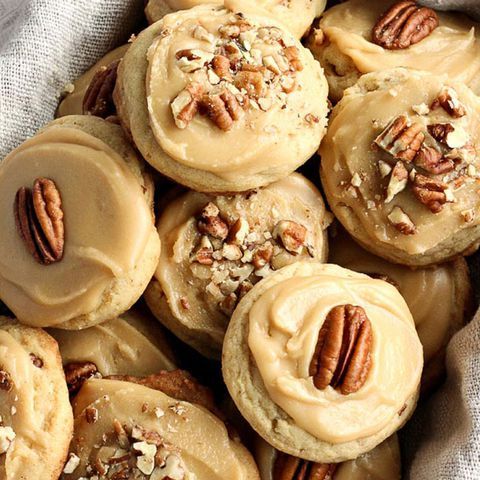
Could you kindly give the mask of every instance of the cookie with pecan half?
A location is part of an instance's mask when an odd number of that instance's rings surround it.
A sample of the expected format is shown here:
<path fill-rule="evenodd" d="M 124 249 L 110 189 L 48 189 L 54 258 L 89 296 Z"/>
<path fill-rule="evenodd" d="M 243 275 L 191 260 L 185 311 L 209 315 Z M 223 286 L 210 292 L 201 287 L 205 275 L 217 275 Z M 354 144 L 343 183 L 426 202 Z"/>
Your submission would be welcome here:
<path fill-rule="evenodd" d="M 349 233 L 367 250 L 392 262 L 412 266 L 425 266 L 438 264 L 475 251 L 480 243 L 480 196 L 478 185 L 480 174 L 480 100 L 467 86 L 444 77 L 405 69 L 393 69 L 364 75 L 355 86 L 347 90 L 343 98 L 333 109 L 327 134 L 319 151 L 321 158 L 321 180 L 328 202 L 335 215 Z"/>
<path fill-rule="evenodd" d="M 476 94 L 480 93 L 480 38 L 478 34 L 479 25 L 464 15 L 456 13 L 435 11 L 410 0 L 392 1 L 386 2 L 382 0 L 348 0 L 327 10 L 322 17 L 317 28 L 310 34 L 307 44 L 324 69 L 329 85 L 329 94 L 332 101 L 337 101 L 342 97 L 345 90 L 353 85 L 362 74 L 398 67 L 424 70 L 436 75 L 447 74 L 453 79 L 466 83 Z"/>
<path fill-rule="evenodd" d="M 333 265 L 314 262 L 299 262 L 281 269 L 259 283 L 241 300 L 232 317 L 225 338 L 222 361 L 222 367 L 225 383 L 240 412 L 261 437 L 282 453 L 320 464 L 337 463 L 352 459 L 371 450 L 404 425 L 414 410 L 418 396 L 423 363 L 422 347 L 411 315 L 405 302 L 395 287 L 388 283 Z"/>
<path fill-rule="evenodd" d="M 47 480 L 57 480 L 62 470 L 67 454 L 73 427 L 73 418 L 59 352 L 56 341 L 40 329 L 23 326 L 15 320 L 5 317 L 0 317 L 0 478 L 7 480 L 33 480 L 41 478 Z"/>
<path fill-rule="evenodd" d="M 180 196 L 166 205 L 157 225 L 163 247 L 156 273 L 144 295 L 148 305 L 156 317 L 175 334 L 206 356 L 220 358 L 224 334 L 233 311 L 240 300 L 255 284 L 283 266 L 302 260 L 314 259 L 322 262 L 326 260 L 326 229 L 330 221 L 330 214 L 326 212 L 321 195 L 313 185 L 300 174 L 295 173 L 262 189 L 232 196 L 212 196 L 191 191 Z"/>
<path fill-rule="evenodd" d="M 51 123 L 8 155 L 0 167 L 1 226 L 3 233 L 0 243 L 0 297 L 21 322 L 32 326 L 80 329 L 106 321 L 128 310 L 144 291 L 155 269 L 159 256 L 160 244 L 152 213 L 153 183 L 140 158 L 124 137 L 121 127 L 97 117 L 84 115 L 63 117 Z"/>

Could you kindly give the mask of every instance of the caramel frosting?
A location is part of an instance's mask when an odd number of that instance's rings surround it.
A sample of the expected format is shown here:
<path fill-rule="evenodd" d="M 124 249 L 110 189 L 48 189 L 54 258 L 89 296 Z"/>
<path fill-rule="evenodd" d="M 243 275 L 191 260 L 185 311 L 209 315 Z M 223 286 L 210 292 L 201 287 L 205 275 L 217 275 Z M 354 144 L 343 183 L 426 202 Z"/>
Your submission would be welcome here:
<path fill-rule="evenodd" d="M 69 474 L 63 474 L 65 479 L 91 478 L 100 472 L 103 478 L 112 478 L 121 469 L 128 468 L 129 478 L 149 478 L 153 480 L 168 478 L 183 480 L 225 480 L 253 480 L 259 478 L 253 460 L 241 444 L 229 438 L 225 425 L 216 417 L 202 407 L 186 402 L 176 400 L 158 391 L 131 383 L 112 380 L 90 380 L 85 383 L 74 403 L 75 433 L 71 445 L 71 455 L 79 459 L 76 468 Z M 126 462 L 110 460 L 122 457 L 131 461 L 129 469 Z"/>
<path fill-rule="evenodd" d="M 451 78 L 468 84 L 476 93 L 480 93 L 480 36 L 478 25 L 462 14 L 436 12 L 439 18 L 439 26 L 425 38 L 419 42 L 404 49 L 388 50 L 372 42 L 371 32 L 378 19 L 389 8 L 389 3 L 382 0 L 371 0 L 367 2 L 360 0 L 349 0 L 326 11 L 320 22 L 320 27 L 329 42 L 337 47 L 340 52 L 350 58 L 359 72 L 365 73 L 397 67 L 421 69 L 437 75 L 447 73 Z"/>
<path fill-rule="evenodd" d="M 226 0 L 225 2 L 222 0 L 150 0 L 146 11 L 155 13 L 149 15 L 149 19 L 153 22 L 159 20 L 161 16 L 167 13 L 180 10 L 188 9 L 201 4 L 213 4 L 224 5 L 234 11 L 252 11 L 265 16 L 270 16 L 280 22 L 294 34 L 298 39 L 306 32 L 316 17 L 320 16 L 325 7 L 326 0 L 291 0 L 287 2 L 283 0 Z"/>
<path fill-rule="evenodd" d="M 400 454 L 397 435 L 393 435 L 369 452 L 362 455 L 355 459 L 337 464 L 334 473 L 333 480 L 400 480 L 401 465 Z M 264 441 L 259 438 L 256 442 L 255 454 L 256 460 L 260 470 L 261 480 L 280 480 L 273 475 L 275 462 L 278 456 L 278 451 Z M 302 461 L 306 463 L 312 463 L 307 461 Z"/>
<path fill-rule="evenodd" d="M 24 143 L 5 158 L 0 168 L 0 195 L 2 240 L 0 244 L 0 297 L 22 322 L 35 326 L 54 326 L 96 309 L 102 302 L 104 293 L 115 280 L 125 276 L 136 266 L 152 233 L 152 216 L 144 197 L 140 183 L 123 158 L 106 143 L 80 129 L 55 125 L 49 127 Z M 65 235 L 64 259 L 47 266 L 38 263 L 29 252 L 17 230 L 13 208 L 17 190 L 23 187 L 31 188 L 35 179 L 45 177 L 54 181 L 61 197 Z"/>
<path fill-rule="evenodd" d="M 342 100 L 336 106 L 331 117 L 328 132 L 320 149 L 322 182 L 331 207 L 338 218 L 351 234 L 357 237 L 361 234 L 362 243 L 378 247 L 378 253 L 394 259 L 408 260 L 406 256 L 417 256 L 419 263 L 434 260 L 423 254 L 480 223 L 478 183 L 480 164 L 477 153 L 480 147 L 480 101 L 467 87 L 450 81 L 444 76 L 434 76 L 401 69 L 389 71 L 364 75 L 355 86 L 347 90 Z M 421 146 L 393 132 L 399 120 L 405 121 L 403 133 L 410 127 L 424 140 Z M 459 108 L 450 113 L 438 104 L 438 98 L 447 97 Z M 449 130 L 446 139 L 433 132 L 435 125 Z M 468 247 L 468 243 L 463 245 L 446 247 L 459 250 L 440 254 L 447 257 Z M 429 165 L 423 153 L 439 157 Z"/>
<path fill-rule="evenodd" d="M 331 220 L 325 209 L 321 195 L 313 185 L 301 175 L 295 173 L 262 189 L 242 195 L 214 197 L 194 192 L 184 194 L 167 206 L 158 223 L 158 231 L 164 246 L 155 276 L 164 292 L 173 317 L 190 328 L 206 331 L 219 350 L 232 311 L 241 296 L 257 282 L 279 268 L 296 261 L 314 258 L 324 262 L 326 258 L 326 229 Z M 230 232 L 223 232 L 223 239 L 218 237 L 214 229 L 206 231 L 202 226 L 202 210 L 208 205 L 213 206 L 218 217 Z M 301 237 L 296 238 L 301 241 L 293 246 L 288 243 L 289 233 L 294 234 L 297 229 Z"/>
<path fill-rule="evenodd" d="M 270 398 L 290 416 L 298 426 L 320 440 L 333 444 L 359 440 L 379 434 L 396 418 L 408 400 L 416 395 L 423 366 L 422 347 L 417 335 L 413 319 L 404 300 L 392 285 L 333 265 L 301 262 L 282 270 L 264 282 L 261 294 L 257 297 L 249 311 L 248 345 Z M 363 307 L 371 324 L 372 336 L 370 369 L 362 388 L 346 396 L 330 386 L 323 389 L 316 388 L 309 370 L 323 322 L 333 307 L 346 304 Z"/>
<path fill-rule="evenodd" d="M 169 347 L 161 326 L 153 319 L 134 310 L 131 310 L 117 318 L 80 331 L 71 331 L 56 329 L 50 329 L 49 333 L 57 340 L 64 365 L 81 362 L 92 362 L 102 376 L 117 375 L 124 375 L 143 376 L 155 373 L 161 370 L 172 370 L 176 368 L 173 359 L 173 353 Z"/>
<path fill-rule="evenodd" d="M 414 270 L 408 267 L 388 262 L 366 251 L 359 246 L 345 234 L 339 234 L 332 240 L 329 261 L 351 270 L 367 274 L 390 282 L 397 287 L 405 300 L 413 316 L 419 337 L 423 347 L 425 364 L 443 347 L 454 332 L 456 326 L 462 324 L 456 318 L 463 315 L 463 310 L 456 280 L 456 270 L 459 266 L 457 262 L 446 263 L 427 268 L 421 268 Z"/>
<path fill-rule="evenodd" d="M 272 20 L 249 14 L 237 15 L 225 9 L 202 6 L 168 15 L 161 20 L 162 32 L 153 42 L 148 51 L 147 98 L 150 125 L 157 142 L 163 151 L 182 166 L 210 172 L 224 180 L 232 182 L 240 176 L 258 175 L 268 171 L 291 168 L 291 172 L 315 152 L 325 128 L 327 108 L 326 102 L 327 86 L 322 70 L 309 51 L 297 40 Z M 198 113 L 199 102 L 206 106 Z M 219 64 L 227 61 L 228 66 Z"/>

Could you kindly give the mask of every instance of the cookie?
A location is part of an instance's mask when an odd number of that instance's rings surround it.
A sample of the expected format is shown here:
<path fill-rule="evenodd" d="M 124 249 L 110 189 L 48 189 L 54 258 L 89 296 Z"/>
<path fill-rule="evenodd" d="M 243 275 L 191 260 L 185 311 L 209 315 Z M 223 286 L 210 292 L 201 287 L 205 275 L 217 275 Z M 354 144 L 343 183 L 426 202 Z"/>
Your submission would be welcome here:
<path fill-rule="evenodd" d="M 390 263 L 364 250 L 343 232 L 340 232 L 332 238 L 329 261 L 349 269 L 389 282 L 397 288 L 405 300 L 413 316 L 419 337 L 423 347 L 425 367 L 422 376 L 422 389 L 431 390 L 442 378 L 445 371 L 444 359 L 446 346 L 451 338 L 469 319 L 472 309 L 472 293 L 467 262 L 462 258 L 433 267 L 413 269 L 400 265 Z"/>
<path fill-rule="evenodd" d="M 66 87 L 68 93 L 60 103 L 56 113 L 56 117 L 61 117 L 69 115 L 75 115 L 90 114 L 104 118 L 108 117 L 115 114 L 115 108 L 113 102 L 112 96 L 116 78 L 116 71 L 120 60 L 128 49 L 128 44 L 119 47 L 108 53 L 87 71 L 70 85 Z"/>
<path fill-rule="evenodd" d="M 133 309 L 116 318 L 95 326 L 79 331 L 72 331 L 56 329 L 50 329 L 49 333 L 57 340 L 66 371 L 72 371 L 72 364 L 79 366 L 86 363 L 91 363 L 94 367 L 90 367 L 89 376 L 98 372 L 101 376 L 118 375 L 126 375 L 143 376 L 155 373 L 161 370 L 174 370 L 175 366 L 175 356 L 165 336 L 164 331 L 158 323 L 148 315 Z"/>
<path fill-rule="evenodd" d="M 177 198 L 165 207 L 157 226 L 162 245 L 162 252 L 156 272 L 144 295 L 148 305 L 158 319 L 184 341 L 208 357 L 220 358 L 224 334 L 231 315 L 240 298 L 257 282 L 279 268 L 300 260 L 315 259 L 321 262 L 326 261 L 327 253 L 326 228 L 330 221 L 330 214 L 326 213 L 322 197 L 316 188 L 301 175 L 295 173 L 260 190 L 233 196 L 213 196 L 191 191 Z"/>
<path fill-rule="evenodd" d="M 240 302 L 233 315 L 225 337 L 222 362 L 224 379 L 231 396 L 242 414 L 254 429 L 270 444 L 283 453 L 319 463 L 337 463 L 352 459 L 371 450 L 403 426 L 415 408 L 423 364 L 422 346 L 418 338 L 413 319 L 403 298 L 391 284 L 333 265 L 314 262 L 299 262 L 280 270 L 256 285 Z"/>
<path fill-rule="evenodd" d="M 333 480 L 401 480 L 401 463 L 400 452 L 397 435 L 393 435 L 371 451 L 360 456 L 356 459 L 337 464 L 323 464 L 311 462 L 280 453 L 260 438 L 255 443 L 255 456 L 262 480 L 278 480 L 302 478 L 306 479 Z"/>
<path fill-rule="evenodd" d="M 197 191 L 216 193 L 242 192 L 268 184 L 287 176 L 314 154 L 324 133 L 327 113 L 327 84 L 321 68 L 307 49 L 273 20 L 249 14 L 235 14 L 228 10 L 213 6 L 199 6 L 168 15 L 142 32 L 131 45 L 119 67 L 114 99 L 121 122 L 146 160 L 161 173 L 181 184 Z"/>
<path fill-rule="evenodd" d="M 15 320 L 5 317 L 0 317 L 0 478 L 7 480 L 56 480 L 60 476 L 68 450 L 73 428 L 73 417 L 57 344 L 50 336 L 40 329 L 23 326 Z"/>
<path fill-rule="evenodd" d="M 469 88 L 444 76 L 434 76 L 404 69 L 395 69 L 363 75 L 355 86 L 348 90 L 333 110 L 327 134 L 320 148 L 322 184 L 329 204 L 335 215 L 350 234 L 369 251 L 392 262 L 413 266 L 425 266 L 439 263 L 476 251 L 480 237 L 480 198 L 478 189 L 479 167 L 478 151 L 480 147 L 480 100 Z"/>
<path fill-rule="evenodd" d="M 223 422 L 203 407 L 186 401 L 178 400 L 160 391 L 137 384 L 123 381 L 94 379 L 86 382 L 74 402 L 75 432 L 71 446 L 70 459 L 65 468 L 63 479 L 93 478 L 100 474 L 104 478 L 116 478 L 122 471 L 125 478 L 143 478 L 160 479 L 164 478 L 254 480 L 259 479 L 258 471 L 250 454 L 238 441 L 230 438 Z"/>
<path fill-rule="evenodd" d="M 152 213 L 153 185 L 134 149 L 126 141 L 119 126 L 92 116 L 68 116 L 54 121 L 7 156 L 0 166 L 1 229 L 3 233 L 0 243 L 0 297 L 21 322 L 32 326 L 77 329 L 85 328 L 118 316 L 129 308 L 143 293 L 158 263 L 160 244 Z"/>
<path fill-rule="evenodd" d="M 226 0 L 225 2 L 222 0 L 149 0 L 144 11 L 150 24 L 163 18 L 166 14 L 181 10 L 188 9 L 201 4 L 211 4 L 224 5 L 233 10 L 246 10 L 266 16 L 270 16 L 283 24 L 296 38 L 301 38 L 309 29 L 315 18 L 319 17 L 325 8 L 326 0 L 291 0 L 287 3 L 282 0 Z"/>
<path fill-rule="evenodd" d="M 450 12 L 436 12 L 424 9 L 419 13 L 420 7 L 412 1 L 388 2 L 381 0 L 349 0 L 327 10 L 323 15 L 318 29 L 312 31 L 307 44 L 324 69 L 329 84 L 331 100 L 338 101 L 342 96 L 345 89 L 353 86 L 362 74 L 399 67 L 425 70 L 434 75 L 448 74 L 453 80 L 465 83 L 476 93 L 480 93 L 480 43 L 478 24 L 463 15 Z M 423 20 L 422 35 L 415 35 L 416 28 L 405 28 Z"/>

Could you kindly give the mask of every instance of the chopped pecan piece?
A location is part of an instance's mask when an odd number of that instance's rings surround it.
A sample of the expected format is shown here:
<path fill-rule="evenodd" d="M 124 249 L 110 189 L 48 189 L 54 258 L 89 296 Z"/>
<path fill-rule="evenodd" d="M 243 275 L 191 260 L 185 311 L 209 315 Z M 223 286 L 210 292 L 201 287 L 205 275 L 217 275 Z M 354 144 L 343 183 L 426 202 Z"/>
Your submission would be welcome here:
<path fill-rule="evenodd" d="M 327 316 L 320 330 L 316 347 L 310 366 L 310 371 L 315 387 L 322 390 L 330 385 L 346 395 L 356 392 L 362 387 L 365 382 L 371 366 L 372 329 L 370 321 L 362 307 L 350 305 L 340 305 L 333 308 Z"/>
<path fill-rule="evenodd" d="M 237 296 L 235 293 L 231 293 L 225 297 L 219 304 L 219 306 L 222 312 L 226 314 L 227 316 L 231 316 L 237 304 Z"/>
<path fill-rule="evenodd" d="M 372 41 L 378 45 L 391 50 L 408 48 L 410 46 L 419 42 L 425 38 L 438 26 L 439 22 L 437 14 L 432 9 L 418 6 L 414 1 L 405 0 L 396 3 L 381 16 L 373 28 L 372 33 Z"/>
<path fill-rule="evenodd" d="M 395 206 L 392 210 L 387 216 L 388 219 L 393 226 L 401 233 L 405 235 L 414 235 L 417 231 L 415 225 L 407 214 L 399 207 Z"/>
<path fill-rule="evenodd" d="M 337 466 L 336 464 L 324 464 L 312 462 L 288 455 L 284 453 L 278 452 L 273 469 L 273 480 L 332 480 Z"/>
<path fill-rule="evenodd" d="M 293 70 L 298 71 L 302 71 L 303 69 L 303 65 L 300 59 L 299 55 L 299 51 L 297 47 L 295 46 L 289 46 L 284 49 L 284 53 L 290 64 Z"/>
<path fill-rule="evenodd" d="M 252 262 L 256 270 L 261 268 L 270 263 L 273 256 L 273 245 L 268 242 L 258 247 L 254 252 Z"/>
<path fill-rule="evenodd" d="M 220 240 L 224 240 L 227 238 L 229 231 L 227 223 L 221 219 L 218 207 L 210 201 L 204 208 L 201 213 L 197 223 L 197 227 L 199 232 L 205 235 L 209 235 Z"/>
<path fill-rule="evenodd" d="M 239 217 L 235 222 L 230 229 L 229 234 L 227 240 L 228 243 L 233 243 L 237 245 L 242 245 L 244 242 L 246 237 L 250 231 L 250 227 L 248 222 L 244 217 Z"/>
<path fill-rule="evenodd" d="M 395 158 L 410 162 L 414 159 L 421 147 L 425 138 L 422 125 L 418 123 L 410 123 L 406 116 L 400 115 L 391 121 L 374 141 L 374 144 L 391 154 Z"/>
<path fill-rule="evenodd" d="M 98 419 L 99 415 L 98 414 L 98 410 L 94 407 L 90 406 L 85 409 L 85 418 L 87 422 L 87 423 L 92 424 L 96 423 Z"/>
<path fill-rule="evenodd" d="M 438 213 L 443 209 L 444 205 L 447 201 L 446 190 L 448 189 L 448 185 L 438 180 L 430 178 L 420 174 L 416 174 L 412 190 L 416 198 L 428 208 L 433 213 Z"/>
<path fill-rule="evenodd" d="M 213 70 L 219 78 L 231 80 L 230 64 L 230 60 L 226 57 L 222 55 L 215 55 L 212 61 L 212 66 Z"/>
<path fill-rule="evenodd" d="M 205 114 L 222 130 L 226 131 L 230 130 L 233 126 L 234 121 L 240 119 L 242 112 L 242 108 L 236 97 L 230 91 L 226 90 L 224 92 L 218 95 L 205 95 L 201 101 L 201 106 L 204 110 Z"/>
<path fill-rule="evenodd" d="M 190 123 L 198 111 L 200 99 L 202 98 L 204 91 L 203 87 L 198 83 L 192 82 L 175 98 L 171 104 L 171 108 L 176 126 L 181 129 L 185 129 Z"/>
<path fill-rule="evenodd" d="M 240 89 L 245 89 L 248 96 L 255 97 L 261 97 L 265 89 L 265 85 L 262 74 L 257 71 L 241 71 L 236 74 L 235 79 L 235 86 Z"/>
<path fill-rule="evenodd" d="M 415 158 L 415 165 L 421 168 L 430 173 L 435 174 L 441 174 L 449 172 L 453 170 L 455 166 L 453 159 L 444 158 L 442 153 L 432 147 L 422 146 Z"/>
<path fill-rule="evenodd" d="M 83 100 L 83 114 L 88 114 L 105 118 L 115 114 L 116 110 L 112 96 L 116 81 L 118 66 L 121 60 L 117 60 L 104 67 L 100 68 L 95 74 L 90 83 L 85 93 Z"/>
<path fill-rule="evenodd" d="M 37 262 L 46 265 L 60 261 L 63 257 L 64 247 L 64 229 L 62 205 L 60 193 L 53 180 L 45 178 L 39 178 L 34 181 L 33 190 L 23 187 L 17 191 L 14 206 L 14 213 L 17 230 L 28 250 Z"/>
<path fill-rule="evenodd" d="M 466 110 L 464 106 L 460 101 L 456 92 L 453 88 L 449 87 L 445 87 L 431 105 L 431 109 L 433 110 L 437 108 L 442 107 L 448 114 L 454 118 L 460 118 L 466 115 Z"/>
<path fill-rule="evenodd" d="M 428 131 L 433 138 L 441 143 L 446 144 L 446 141 L 448 134 L 454 131 L 454 127 L 449 123 L 445 124 L 438 123 L 440 124 L 432 124 L 427 127 Z"/>
<path fill-rule="evenodd" d="M 3 390 L 9 392 L 13 387 L 13 382 L 9 373 L 3 370 L 0 370 L 0 390 Z"/>
<path fill-rule="evenodd" d="M 304 226 L 292 221 L 283 220 L 279 222 L 274 229 L 273 235 L 275 238 L 279 237 L 286 250 L 294 254 L 300 254 L 305 244 L 307 230 Z"/>
<path fill-rule="evenodd" d="M 85 381 L 94 376 L 98 372 L 97 368 L 95 364 L 91 362 L 73 362 L 68 364 L 64 366 L 65 375 L 68 388 L 70 395 L 75 395 L 80 389 Z"/>
<path fill-rule="evenodd" d="M 38 368 L 42 368 L 44 364 L 43 360 L 39 357 L 32 353 L 29 354 L 29 355 L 32 362 L 34 366 L 35 366 Z"/>
<path fill-rule="evenodd" d="M 198 249 L 195 253 L 195 260 L 199 263 L 203 265 L 207 265 L 209 266 L 213 264 L 213 249 L 205 247 L 203 247 Z"/>
<path fill-rule="evenodd" d="M 408 181 L 408 173 L 402 161 L 398 161 L 395 165 L 392 171 L 387 189 L 387 196 L 384 202 L 388 203 L 399 193 L 404 190 L 407 185 Z"/>

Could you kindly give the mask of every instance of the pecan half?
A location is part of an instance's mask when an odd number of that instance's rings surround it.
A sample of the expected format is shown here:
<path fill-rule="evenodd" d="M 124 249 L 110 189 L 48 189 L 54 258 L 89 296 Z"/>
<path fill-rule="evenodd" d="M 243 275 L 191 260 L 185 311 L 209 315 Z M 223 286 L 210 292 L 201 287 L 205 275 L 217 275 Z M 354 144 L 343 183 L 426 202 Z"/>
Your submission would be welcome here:
<path fill-rule="evenodd" d="M 448 185 L 438 180 L 430 178 L 420 174 L 416 174 L 412 190 L 416 198 L 428 208 L 433 213 L 438 213 L 443 209 L 444 205 L 447 201 L 446 190 L 448 189 Z"/>
<path fill-rule="evenodd" d="M 62 205 L 60 193 L 53 180 L 45 178 L 39 178 L 34 181 L 33 191 L 23 186 L 17 191 L 14 204 L 14 213 L 17 230 L 28 250 L 37 262 L 46 265 L 59 261 L 63 258 L 64 246 L 64 229 Z"/>
<path fill-rule="evenodd" d="M 443 154 L 436 149 L 432 147 L 422 146 L 415 158 L 414 163 L 418 166 L 430 173 L 435 174 L 441 174 L 449 172 L 453 170 L 455 166 L 453 159 L 444 158 Z"/>
<path fill-rule="evenodd" d="M 372 327 L 363 307 L 348 305 L 340 305 L 333 308 L 327 316 L 320 330 L 315 352 L 310 365 L 310 374 L 313 378 L 314 385 L 321 390 L 330 385 L 345 395 L 358 391 L 365 382 L 371 366 Z"/>
<path fill-rule="evenodd" d="M 226 90 L 218 95 L 205 95 L 202 99 L 200 104 L 204 112 L 215 124 L 219 129 L 226 131 L 230 130 L 233 126 L 234 121 L 240 119 L 243 110 L 236 97 L 230 91 Z"/>
<path fill-rule="evenodd" d="M 288 455 L 284 453 L 278 452 L 273 468 L 273 480 L 332 480 L 337 466 L 336 464 L 324 464 L 312 462 Z"/>
<path fill-rule="evenodd" d="M 227 238 L 229 231 L 227 223 L 220 218 L 220 212 L 217 206 L 210 201 L 204 208 L 201 213 L 197 223 L 197 228 L 199 232 L 205 235 L 209 235 L 220 240 L 224 240 Z"/>
<path fill-rule="evenodd" d="M 372 33 L 372 41 L 376 44 L 391 50 L 408 48 L 410 46 L 419 42 L 425 38 L 438 26 L 439 22 L 437 14 L 432 9 L 418 6 L 414 1 L 405 0 L 396 3 L 381 16 L 373 28 Z"/>
<path fill-rule="evenodd" d="M 464 106 L 460 101 L 456 92 L 453 88 L 449 87 L 445 87 L 440 93 L 437 98 L 433 102 L 430 108 L 433 110 L 440 107 L 444 109 L 448 114 L 454 118 L 460 118 L 466 115 L 466 110 Z"/>
<path fill-rule="evenodd" d="M 105 118 L 116 113 L 116 109 L 112 97 L 117 77 L 117 71 L 120 60 L 116 60 L 105 67 L 100 68 L 95 74 L 90 83 L 85 93 L 83 100 L 83 114 L 88 114 Z"/>
<path fill-rule="evenodd" d="M 64 370 L 67 384 L 70 395 L 75 395 L 80 389 L 85 381 L 94 376 L 98 371 L 98 370 L 95 364 L 91 362 L 73 362 L 65 365 Z"/>
<path fill-rule="evenodd" d="M 3 370 L 0 370 L 0 390 L 3 390 L 7 392 L 11 391 L 13 387 L 13 382 L 9 373 Z"/>
<path fill-rule="evenodd" d="M 391 121 L 374 141 L 374 144 L 391 154 L 395 158 L 410 162 L 414 159 L 421 147 L 425 138 L 422 125 L 418 123 L 411 123 L 405 115 L 400 115 Z"/>

